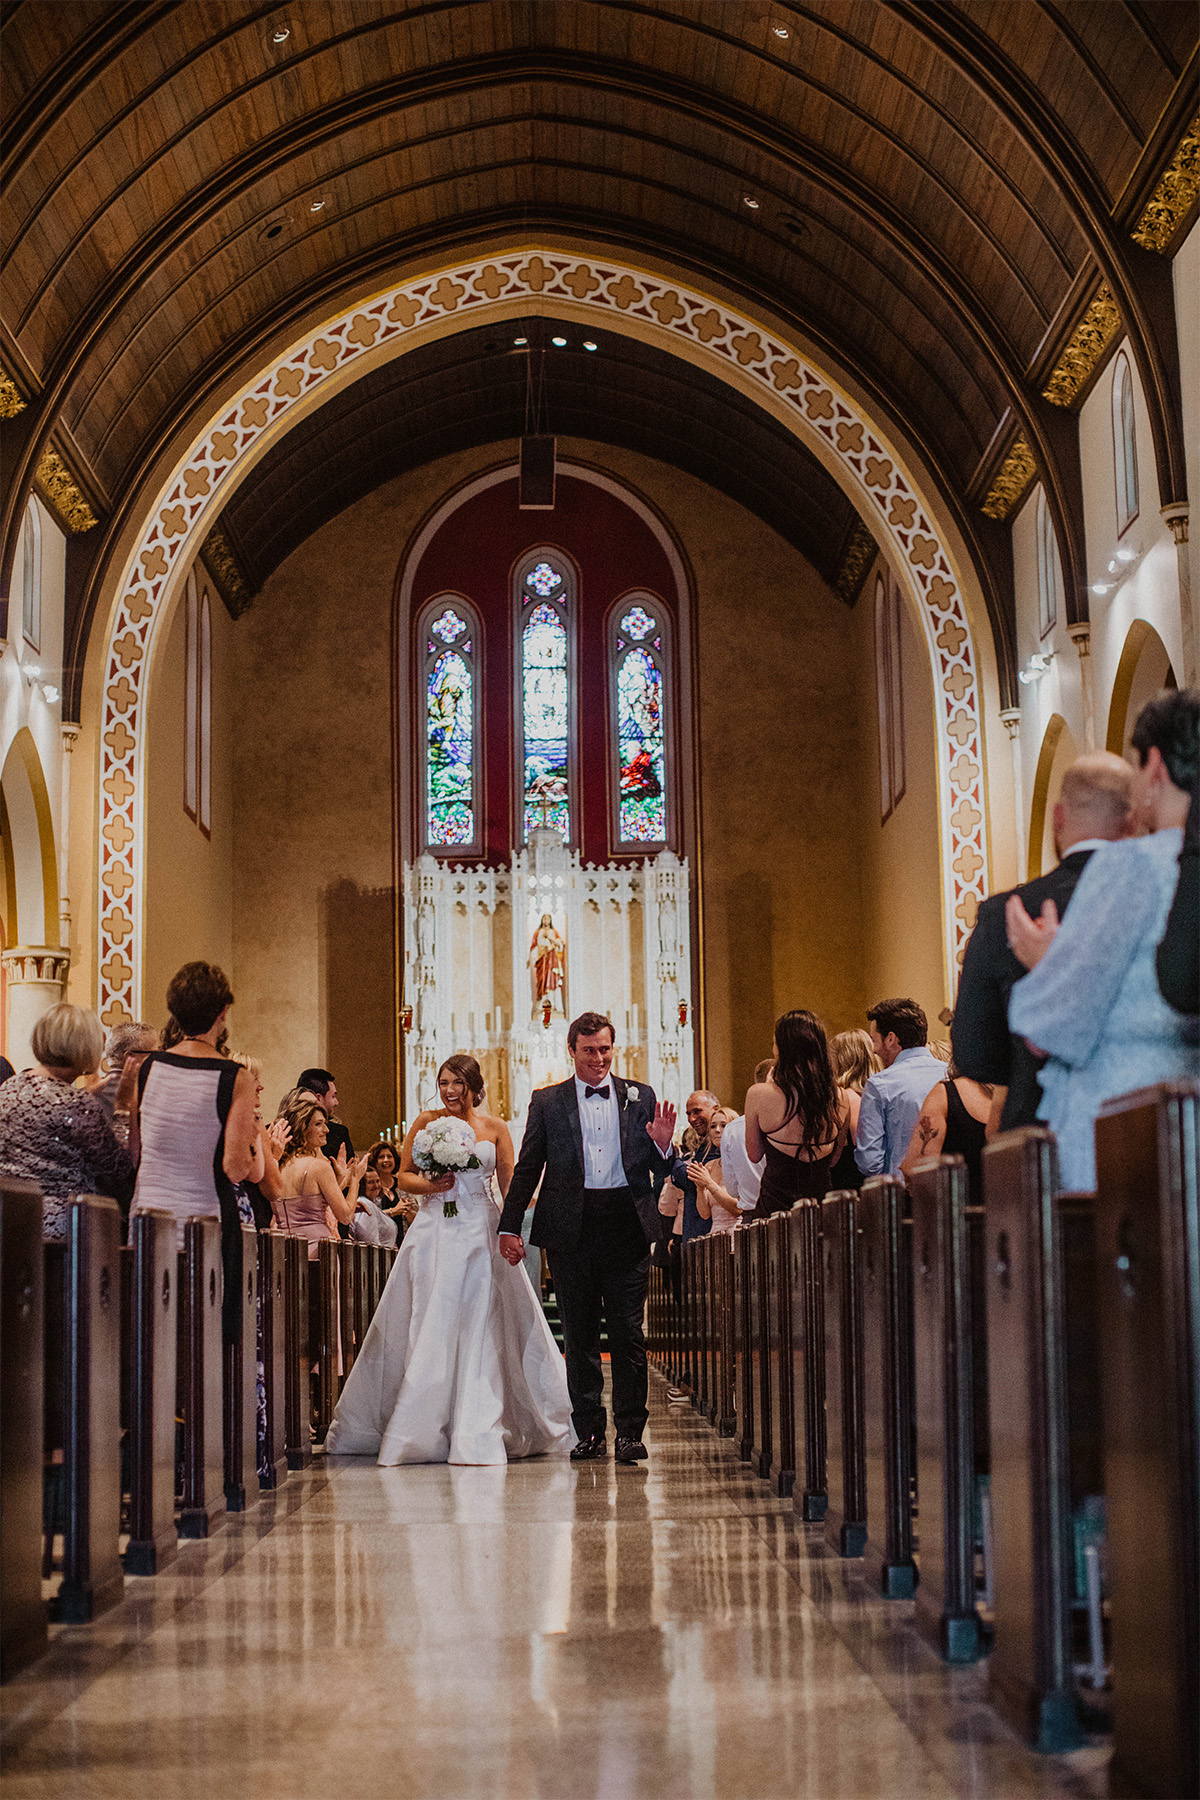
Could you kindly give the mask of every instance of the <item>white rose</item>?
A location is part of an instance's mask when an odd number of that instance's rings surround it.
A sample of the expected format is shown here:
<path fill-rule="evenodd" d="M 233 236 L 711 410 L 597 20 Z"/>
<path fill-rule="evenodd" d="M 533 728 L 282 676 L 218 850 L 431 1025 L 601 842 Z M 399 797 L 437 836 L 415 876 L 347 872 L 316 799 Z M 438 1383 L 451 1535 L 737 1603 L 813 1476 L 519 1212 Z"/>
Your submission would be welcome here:
<path fill-rule="evenodd" d="M 639 1088 L 635 1085 L 629 1084 L 626 1091 L 627 1095 L 628 1102 L 636 1102 L 639 1097 Z"/>

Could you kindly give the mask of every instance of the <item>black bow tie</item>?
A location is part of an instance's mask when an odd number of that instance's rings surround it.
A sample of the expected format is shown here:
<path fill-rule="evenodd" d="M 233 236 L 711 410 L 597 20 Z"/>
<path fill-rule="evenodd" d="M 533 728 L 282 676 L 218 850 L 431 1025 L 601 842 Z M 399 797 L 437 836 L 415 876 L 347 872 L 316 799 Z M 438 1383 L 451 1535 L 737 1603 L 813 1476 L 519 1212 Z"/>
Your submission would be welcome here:
<path fill-rule="evenodd" d="M 585 1086 L 585 1098 L 589 1098 L 594 1095 L 607 1100 L 610 1096 L 610 1088 L 607 1084 L 601 1087 Z"/>

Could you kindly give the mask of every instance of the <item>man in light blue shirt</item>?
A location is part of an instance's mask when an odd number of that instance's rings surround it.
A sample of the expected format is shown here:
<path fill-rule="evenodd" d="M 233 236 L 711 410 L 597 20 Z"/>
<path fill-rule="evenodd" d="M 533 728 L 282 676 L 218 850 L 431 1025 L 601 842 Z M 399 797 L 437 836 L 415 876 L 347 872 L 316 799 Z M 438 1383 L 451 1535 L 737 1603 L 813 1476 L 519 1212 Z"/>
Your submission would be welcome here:
<path fill-rule="evenodd" d="M 868 1011 L 874 1049 L 885 1065 L 882 1071 L 869 1078 L 862 1093 L 854 1156 L 859 1169 L 865 1176 L 898 1173 L 926 1096 L 946 1076 L 946 1066 L 927 1049 L 927 1016 L 914 1000 L 901 998 L 883 1001 Z"/>

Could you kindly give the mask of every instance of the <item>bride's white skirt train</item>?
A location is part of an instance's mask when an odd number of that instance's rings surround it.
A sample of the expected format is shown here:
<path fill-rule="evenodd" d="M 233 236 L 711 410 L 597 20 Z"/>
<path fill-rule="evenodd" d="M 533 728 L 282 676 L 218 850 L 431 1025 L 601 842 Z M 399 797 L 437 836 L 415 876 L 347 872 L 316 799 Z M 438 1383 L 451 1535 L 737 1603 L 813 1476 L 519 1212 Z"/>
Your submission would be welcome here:
<path fill-rule="evenodd" d="M 496 1234 L 498 1214 L 480 1179 L 467 1177 L 456 1184 L 457 1217 L 444 1218 L 442 1195 L 425 1202 L 405 1236 L 377 1310 L 339 1401 L 324 1448 L 338 1455 L 374 1455 L 381 1466 L 416 1463 L 503 1464 L 509 1459 L 541 1454 L 567 1454 L 575 1442 L 564 1363 L 523 1265 L 513 1268 L 498 1254 Z"/>

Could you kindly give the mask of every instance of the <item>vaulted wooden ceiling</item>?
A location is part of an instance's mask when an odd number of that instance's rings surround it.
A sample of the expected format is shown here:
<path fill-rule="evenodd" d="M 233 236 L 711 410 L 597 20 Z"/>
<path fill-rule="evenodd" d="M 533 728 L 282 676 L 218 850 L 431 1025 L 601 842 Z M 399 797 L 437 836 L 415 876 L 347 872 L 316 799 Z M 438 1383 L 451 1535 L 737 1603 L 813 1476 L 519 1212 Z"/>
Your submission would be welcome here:
<path fill-rule="evenodd" d="M 430 255 L 506 234 L 579 236 L 704 274 L 784 316 L 837 357 L 920 445 L 984 565 L 1003 566 L 1005 546 L 978 515 L 978 491 L 1019 426 L 1031 442 L 1061 516 L 1073 488 L 1040 385 L 1102 277 L 1131 329 L 1149 392 L 1170 410 L 1171 358 L 1159 343 L 1162 281 L 1128 234 L 1194 108 L 1197 9 L 1167 0 L 353 0 L 14 0 L 4 32 L 3 298 L 0 354 L 28 406 L 8 434 L 7 539 L 38 454 L 52 436 L 104 520 L 90 550 L 93 584 L 148 465 L 224 383 L 249 372 L 269 340 Z M 815 542 L 825 528 L 821 484 L 799 484 L 792 498 L 798 536 Z M 639 394 L 629 381 L 604 397 L 616 441 L 630 441 Z M 1156 443 L 1161 478 L 1179 485 L 1182 456 L 1165 426 Z M 336 488 L 353 446 L 328 430 L 318 434 Z M 677 420 L 666 375 L 659 454 L 670 454 Z M 412 364 L 423 406 L 437 406 L 430 368 Z"/>

